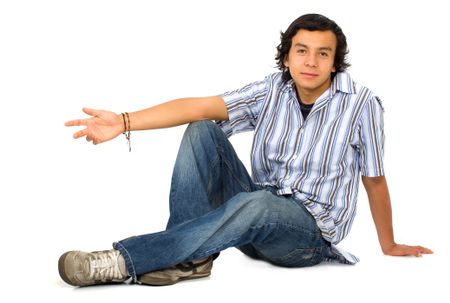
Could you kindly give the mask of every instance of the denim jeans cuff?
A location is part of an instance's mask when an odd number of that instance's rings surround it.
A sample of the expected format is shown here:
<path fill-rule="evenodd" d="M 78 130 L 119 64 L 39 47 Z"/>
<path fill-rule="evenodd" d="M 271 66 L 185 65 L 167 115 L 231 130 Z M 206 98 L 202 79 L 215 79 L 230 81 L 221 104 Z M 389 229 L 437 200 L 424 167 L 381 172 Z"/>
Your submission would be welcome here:
<path fill-rule="evenodd" d="M 134 267 L 133 262 L 128 251 L 127 250 L 120 242 L 114 242 L 113 244 L 113 248 L 120 251 L 121 255 L 123 256 L 125 260 L 125 264 L 129 275 L 130 275 L 134 283 L 135 282 L 136 284 L 137 279 L 136 272 Z"/>

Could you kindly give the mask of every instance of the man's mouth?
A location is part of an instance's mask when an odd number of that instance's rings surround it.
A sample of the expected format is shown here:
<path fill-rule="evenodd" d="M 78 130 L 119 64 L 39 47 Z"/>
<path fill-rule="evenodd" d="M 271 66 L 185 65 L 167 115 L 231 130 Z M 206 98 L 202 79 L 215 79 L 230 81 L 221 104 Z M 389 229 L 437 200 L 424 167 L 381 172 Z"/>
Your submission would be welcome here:
<path fill-rule="evenodd" d="M 301 75 L 306 76 L 304 77 L 311 78 L 319 76 L 317 75 L 319 74 L 311 73 L 302 72 Z"/>

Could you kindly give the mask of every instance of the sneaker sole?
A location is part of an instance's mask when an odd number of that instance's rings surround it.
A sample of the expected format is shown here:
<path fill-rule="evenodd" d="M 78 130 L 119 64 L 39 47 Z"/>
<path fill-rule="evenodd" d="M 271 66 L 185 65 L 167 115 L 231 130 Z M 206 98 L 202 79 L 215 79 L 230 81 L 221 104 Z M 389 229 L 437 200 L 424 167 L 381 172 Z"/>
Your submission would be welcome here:
<path fill-rule="evenodd" d="M 139 283 L 152 286 L 166 286 L 175 284 L 181 281 L 189 280 L 192 279 L 196 279 L 210 276 L 212 272 L 208 272 L 206 273 L 198 273 L 185 277 L 179 277 L 179 278 L 175 280 L 169 279 L 165 279 L 165 280 L 160 278 L 154 279 L 152 277 L 144 276 L 140 276 L 138 279 Z"/>

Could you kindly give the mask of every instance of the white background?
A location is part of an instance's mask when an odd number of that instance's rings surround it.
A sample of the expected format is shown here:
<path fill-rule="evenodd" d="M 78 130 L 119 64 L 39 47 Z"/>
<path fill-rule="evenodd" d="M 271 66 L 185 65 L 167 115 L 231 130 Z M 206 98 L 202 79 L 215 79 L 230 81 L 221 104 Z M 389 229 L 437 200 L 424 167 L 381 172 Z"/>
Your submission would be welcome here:
<path fill-rule="evenodd" d="M 113 302 L 137 300 L 148 302 L 219 302 L 249 300 L 253 302 L 332 300 L 338 302 L 413 300 L 431 302 L 448 301 L 449 249 L 447 227 L 449 205 L 448 118 L 449 26 L 444 1 L 271 1 L 98 1 L 0 1 L 0 230 L 1 234 L 0 265 L 0 302 L 58 300 L 65 302 Z M 215 263 L 211 278 L 181 283 L 171 287 L 107 286 L 75 289 L 60 281 L 57 270 L 57 259 L 68 249 L 92 250 L 109 249 L 112 242 L 131 236 L 163 229 L 168 216 L 168 197 L 171 172 L 184 127 L 131 134 L 133 151 L 129 154 L 124 136 L 96 147 L 71 137 L 75 130 L 62 126 L 66 120 L 84 117 L 81 108 L 86 106 L 119 112 L 137 110 L 179 97 L 212 95 L 243 86 L 276 71 L 274 57 L 280 34 L 298 16 L 312 12 L 321 13 L 336 21 L 344 29 L 350 48 L 351 72 L 354 78 L 377 93 L 385 103 L 386 167 L 393 205 L 396 240 L 400 243 L 425 245 L 436 253 L 419 258 L 398 258 L 383 256 L 379 248 L 365 193 L 361 186 L 358 213 L 352 231 L 340 246 L 362 259 L 356 266 L 324 265 L 306 269 L 284 269 L 249 259 L 234 249 L 226 250 Z M 251 133 L 231 138 L 244 163 L 248 166 Z"/>

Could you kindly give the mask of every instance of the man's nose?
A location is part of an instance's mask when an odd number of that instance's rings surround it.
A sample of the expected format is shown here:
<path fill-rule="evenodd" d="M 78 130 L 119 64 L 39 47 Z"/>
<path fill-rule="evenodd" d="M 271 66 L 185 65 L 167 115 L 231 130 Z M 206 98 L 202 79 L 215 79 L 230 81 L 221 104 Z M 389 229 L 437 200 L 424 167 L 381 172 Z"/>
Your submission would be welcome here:
<path fill-rule="evenodd" d="M 315 55 L 316 54 L 309 53 L 305 61 L 305 65 L 311 67 L 317 67 L 317 59 Z"/>

